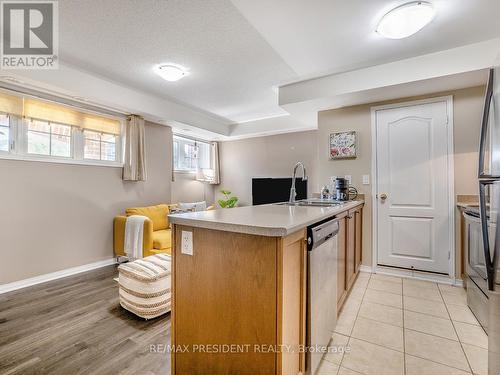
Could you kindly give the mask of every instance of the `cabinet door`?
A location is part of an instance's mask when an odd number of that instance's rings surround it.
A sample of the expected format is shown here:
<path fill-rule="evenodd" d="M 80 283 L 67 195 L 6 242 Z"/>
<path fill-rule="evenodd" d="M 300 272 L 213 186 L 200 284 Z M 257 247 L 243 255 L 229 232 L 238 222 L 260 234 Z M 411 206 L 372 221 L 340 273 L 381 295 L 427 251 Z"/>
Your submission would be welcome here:
<path fill-rule="evenodd" d="M 355 263 L 355 240 L 356 238 L 355 233 L 356 227 L 354 210 L 348 211 L 347 222 L 347 250 L 346 273 L 346 277 L 347 289 L 349 290 L 351 286 L 355 279 L 356 272 Z"/>
<path fill-rule="evenodd" d="M 358 273 L 362 260 L 362 208 L 361 208 L 356 209 L 354 213 L 355 229 L 355 272 Z"/>
<path fill-rule="evenodd" d="M 339 310 L 342 306 L 346 296 L 346 245 L 347 225 L 346 214 L 344 217 L 339 219 L 338 247 L 337 268 L 337 310 Z"/>

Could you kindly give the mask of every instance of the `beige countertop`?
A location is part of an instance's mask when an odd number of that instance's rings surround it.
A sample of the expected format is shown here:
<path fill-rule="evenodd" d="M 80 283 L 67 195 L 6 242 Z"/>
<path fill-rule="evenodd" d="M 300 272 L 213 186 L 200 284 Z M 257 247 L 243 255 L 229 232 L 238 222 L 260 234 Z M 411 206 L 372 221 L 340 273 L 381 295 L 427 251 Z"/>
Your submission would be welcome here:
<path fill-rule="evenodd" d="M 191 226 L 224 231 L 259 235 L 275 237 L 283 237 L 322 220 L 339 214 L 340 213 L 358 206 L 364 203 L 363 199 L 344 203 L 340 205 L 332 207 L 313 207 L 278 205 L 267 205 L 240 207 L 229 209 L 220 209 L 208 211 L 175 214 L 169 215 L 170 222 L 174 224 Z"/>
<path fill-rule="evenodd" d="M 478 207 L 479 207 L 479 203 L 475 202 L 458 202 L 457 205 L 457 207 L 461 208 Z"/>

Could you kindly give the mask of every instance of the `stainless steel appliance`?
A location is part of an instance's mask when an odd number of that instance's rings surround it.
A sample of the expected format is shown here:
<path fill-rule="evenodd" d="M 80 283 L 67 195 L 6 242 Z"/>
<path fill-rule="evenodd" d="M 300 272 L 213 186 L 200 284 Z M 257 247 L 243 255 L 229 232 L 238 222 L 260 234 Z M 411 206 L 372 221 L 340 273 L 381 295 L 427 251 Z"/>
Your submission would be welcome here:
<path fill-rule="evenodd" d="M 315 350 L 308 351 L 306 361 L 307 374 L 314 375 L 317 371 L 323 355 L 322 351 L 327 348 L 336 324 L 337 310 L 337 300 L 336 296 L 337 286 L 337 236 L 339 229 L 338 219 L 332 218 L 308 227 L 307 232 L 308 263 L 307 270 L 307 346 Z"/>
<path fill-rule="evenodd" d="M 498 66 L 490 70 L 483 114 L 479 154 L 479 194 L 481 231 L 483 250 L 483 257 L 475 259 L 469 256 L 468 265 L 468 303 L 473 311 L 481 311 L 485 309 L 489 311 L 488 318 L 483 325 L 486 329 L 489 337 L 489 361 L 488 370 L 490 375 L 500 375 L 500 280 L 498 266 L 498 260 L 500 252 L 500 227 L 499 222 L 500 216 L 500 63 Z M 482 293 L 482 299 L 474 299 L 474 291 Z"/>
<path fill-rule="evenodd" d="M 492 271 L 489 277 L 492 277 L 492 287 L 489 291 L 489 308 L 488 331 L 488 336 L 489 342 L 488 346 L 489 350 L 488 357 L 488 375 L 496 375 L 500 374 L 500 265 L 499 261 L 500 255 L 500 225 L 497 225 L 495 233 L 495 243 L 492 264 Z M 494 183 L 496 192 L 498 193 L 496 202 L 500 202 L 500 181 Z M 500 209 L 496 207 L 497 217 L 496 222 L 499 223 L 500 217 Z M 496 110 L 500 109 L 498 106 Z"/>
<path fill-rule="evenodd" d="M 357 191 L 354 187 L 350 186 L 350 181 L 344 178 L 336 178 L 335 183 L 335 191 L 333 192 L 333 196 L 335 200 L 342 201 L 347 201 L 351 199 L 356 199 L 357 195 L 358 195 Z"/>
<path fill-rule="evenodd" d="M 465 242 L 467 265 L 467 274 L 470 280 L 467 284 L 468 296 L 468 304 L 476 317 L 485 330 L 487 330 L 489 310 L 488 309 L 487 286 L 487 275 L 485 263 L 482 231 L 479 208 L 469 208 L 464 211 L 465 223 Z M 489 228 L 490 242 L 494 237 L 494 226 L 493 228 L 490 221 L 488 224 Z"/>

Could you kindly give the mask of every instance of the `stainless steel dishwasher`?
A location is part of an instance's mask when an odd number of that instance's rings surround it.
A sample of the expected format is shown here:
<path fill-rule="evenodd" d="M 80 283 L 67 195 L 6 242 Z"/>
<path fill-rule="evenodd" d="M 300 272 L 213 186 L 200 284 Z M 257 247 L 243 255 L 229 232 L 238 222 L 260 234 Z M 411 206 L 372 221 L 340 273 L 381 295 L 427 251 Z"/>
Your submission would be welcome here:
<path fill-rule="evenodd" d="M 314 375 L 318 369 L 323 355 L 322 351 L 327 348 L 336 324 L 337 313 L 337 236 L 339 229 L 338 219 L 330 218 L 307 228 L 307 247 L 308 251 L 307 274 L 307 343 L 308 349 L 306 361 L 307 374 Z"/>

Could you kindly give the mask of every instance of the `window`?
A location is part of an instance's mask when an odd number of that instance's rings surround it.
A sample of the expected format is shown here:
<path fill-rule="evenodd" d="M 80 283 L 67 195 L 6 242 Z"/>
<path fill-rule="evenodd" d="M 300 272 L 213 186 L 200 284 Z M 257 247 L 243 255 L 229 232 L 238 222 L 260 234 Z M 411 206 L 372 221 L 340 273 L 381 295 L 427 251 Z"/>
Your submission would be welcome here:
<path fill-rule="evenodd" d="M 32 119 L 28 119 L 28 126 L 27 136 L 28 144 L 28 154 L 44 155 L 68 158 L 72 156 L 71 139 L 72 128 L 70 126 Z"/>
<path fill-rule="evenodd" d="M 198 168 L 203 169 L 207 169 L 211 167 L 211 159 L 210 144 L 205 142 L 193 140 L 174 135 L 173 140 L 173 148 L 174 170 L 176 171 L 195 172 Z"/>
<path fill-rule="evenodd" d="M 109 161 L 116 161 L 116 151 L 117 137 L 116 135 L 97 132 L 85 130 L 84 133 L 85 142 L 84 145 L 84 159 L 94 160 Z"/>
<path fill-rule="evenodd" d="M 9 151 L 10 137 L 10 119 L 8 115 L 4 114 L 0 114 L 0 151 L 7 152 Z"/>
<path fill-rule="evenodd" d="M 82 164 L 121 166 L 122 139 L 121 134 L 122 123 L 120 119 L 87 111 L 74 107 L 15 93 L 8 90 L 0 89 L 0 157 L 25 160 L 49 161 Z"/>

